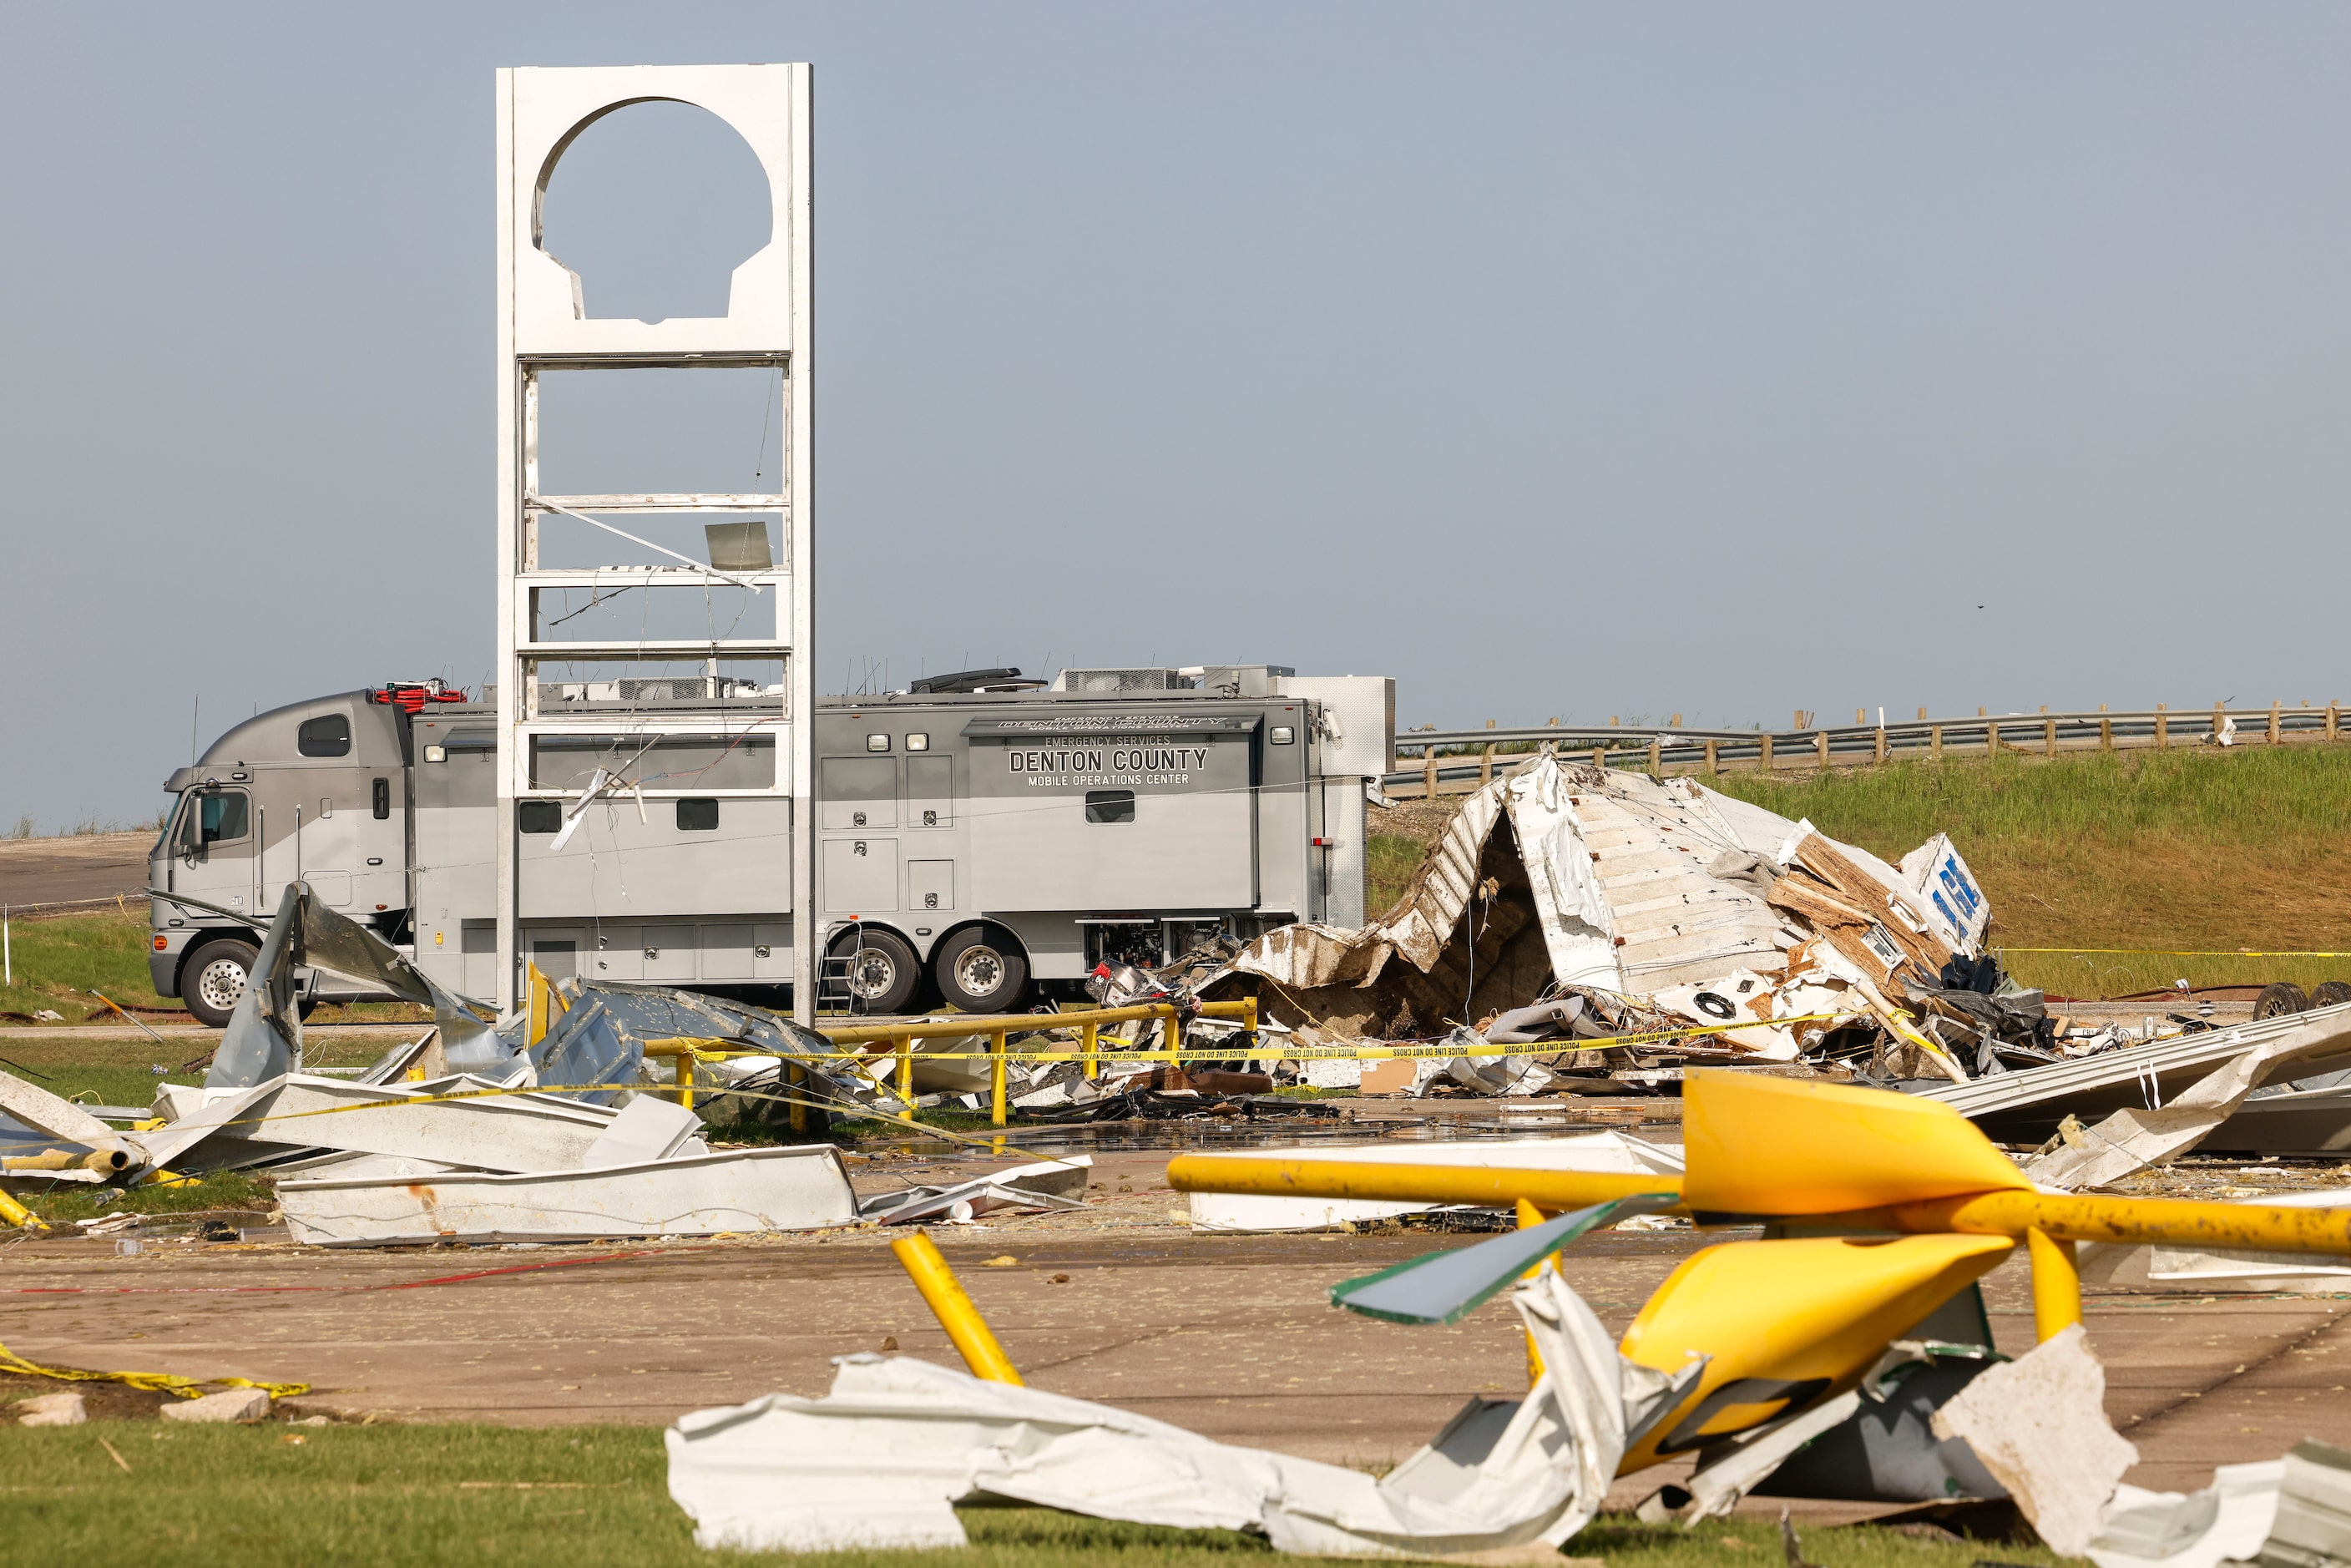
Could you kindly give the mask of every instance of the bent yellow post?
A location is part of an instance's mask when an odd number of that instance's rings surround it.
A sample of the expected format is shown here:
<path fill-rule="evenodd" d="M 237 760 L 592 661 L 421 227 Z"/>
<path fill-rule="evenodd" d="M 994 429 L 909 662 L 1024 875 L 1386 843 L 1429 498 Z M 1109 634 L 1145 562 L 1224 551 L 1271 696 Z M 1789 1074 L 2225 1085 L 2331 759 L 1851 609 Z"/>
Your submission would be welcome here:
<path fill-rule="evenodd" d="M 2079 1274 L 2074 1242 L 2055 1240 L 2037 1227 L 2026 1232 L 2031 1260 L 2037 1342 L 2046 1342 L 2082 1320 Z"/>
<path fill-rule="evenodd" d="M 1531 1331 L 1526 1331 L 1526 1361 L 1530 1389 L 1539 1386 L 1545 1367 L 1540 1351 Z M 1515 1204 L 1517 1228 L 1522 1230 L 1534 1228 L 1545 1222 L 1545 1216 L 1539 1207 L 1521 1197 Z M 1539 1263 L 1536 1267 L 1526 1271 L 1522 1278 L 1531 1279 L 1539 1273 L 1542 1265 Z"/>
<path fill-rule="evenodd" d="M 892 1243 L 892 1249 L 957 1349 L 974 1376 L 985 1380 L 1019 1385 L 1024 1383 L 956 1276 L 925 1232 L 918 1230 Z"/>

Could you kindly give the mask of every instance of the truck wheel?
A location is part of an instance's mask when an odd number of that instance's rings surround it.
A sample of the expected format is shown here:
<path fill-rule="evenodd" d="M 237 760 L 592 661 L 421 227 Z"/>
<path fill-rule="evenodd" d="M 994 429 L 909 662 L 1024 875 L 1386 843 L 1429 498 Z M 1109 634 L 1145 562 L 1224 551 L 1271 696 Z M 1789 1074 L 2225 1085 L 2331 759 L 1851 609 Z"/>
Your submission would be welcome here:
<path fill-rule="evenodd" d="M 1017 1009 L 1028 988 L 1029 970 L 1026 957 L 1015 939 L 1003 930 L 983 926 L 967 929 L 947 939 L 933 955 L 933 977 L 946 1003 L 962 1011 L 979 1013 L 1006 1013 Z"/>
<path fill-rule="evenodd" d="M 2267 986 L 2258 994 L 2252 1015 L 2256 1020 L 2300 1013 L 2308 1010 L 2313 1003 L 2300 987 L 2290 982 L 2276 982 Z"/>
<path fill-rule="evenodd" d="M 848 987 L 855 1005 L 869 1012 L 883 1014 L 903 1013 L 910 1003 L 922 977 L 922 967 L 910 944 L 885 928 L 861 925 L 834 941 L 832 956 L 849 958 Z"/>
<path fill-rule="evenodd" d="M 183 971 L 180 989 L 190 1014 L 208 1028 L 225 1028 L 247 987 L 258 948 L 253 944 L 231 937 L 204 943 L 189 957 Z"/>
<path fill-rule="evenodd" d="M 2330 980 L 2320 985 L 2311 992 L 2310 1004 L 2313 1009 L 2335 1006 L 2351 1000 L 2351 983 L 2336 980 Z"/>

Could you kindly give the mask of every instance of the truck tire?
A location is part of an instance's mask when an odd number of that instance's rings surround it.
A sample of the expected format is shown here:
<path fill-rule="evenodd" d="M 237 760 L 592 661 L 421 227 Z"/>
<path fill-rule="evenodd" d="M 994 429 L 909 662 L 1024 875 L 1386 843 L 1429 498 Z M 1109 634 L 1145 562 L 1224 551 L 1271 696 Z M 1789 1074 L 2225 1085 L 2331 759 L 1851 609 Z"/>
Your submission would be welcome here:
<path fill-rule="evenodd" d="M 2310 1003 L 2312 1009 L 2334 1006 L 2351 1000 L 2351 983 L 2336 980 L 2330 980 L 2320 985 L 2310 993 Z"/>
<path fill-rule="evenodd" d="M 911 946 L 894 933 L 883 927 L 860 925 L 836 938 L 831 947 L 832 956 L 850 958 L 848 983 L 853 1009 L 874 1014 L 894 1014 L 905 1011 L 922 980 L 922 966 Z"/>
<path fill-rule="evenodd" d="M 2311 999 L 2300 987 L 2290 982 L 2276 982 L 2266 986 L 2256 998 L 2252 1017 L 2257 1020 L 2299 1013 L 2308 1010 L 2312 1005 Z"/>
<path fill-rule="evenodd" d="M 190 955 L 182 972 L 180 990 L 188 1010 L 196 1020 L 210 1028 L 225 1028 L 248 984 L 258 949 L 254 944 L 235 938 L 219 938 L 203 944 Z"/>
<path fill-rule="evenodd" d="M 1028 989 L 1029 966 L 1018 941 L 1000 928 L 977 925 L 956 934 L 941 944 L 933 956 L 933 977 L 946 1004 L 962 1011 L 976 1013 L 1007 1013 L 1017 1010 Z"/>

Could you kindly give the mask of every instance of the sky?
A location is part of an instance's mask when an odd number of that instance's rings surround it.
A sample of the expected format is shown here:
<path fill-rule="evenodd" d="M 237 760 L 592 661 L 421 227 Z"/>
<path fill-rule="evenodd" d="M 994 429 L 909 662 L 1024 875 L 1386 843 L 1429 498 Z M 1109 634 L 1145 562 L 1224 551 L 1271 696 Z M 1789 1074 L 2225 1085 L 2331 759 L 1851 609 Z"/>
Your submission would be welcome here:
<path fill-rule="evenodd" d="M 1656 719 L 1786 726 L 1796 710 L 1962 713 L 2351 698 L 2339 679 L 2351 400 L 2350 9 L 2336 5 L 0 5 L 0 828 L 151 817 L 168 771 L 256 706 L 435 673 L 476 689 L 492 662 L 494 69 L 500 66 L 811 60 L 815 80 L 817 676 L 827 692 L 975 665 L 1255 663 L 1396 678 L 1400 725 Z M 700 110 L 649 104 L 584 134 L 549 186 L 547 236 L 597 315 L 700 315 L 769 230 L 749 150 Z M 653 398 L 574 395 L 549 431 L 549 476 L 619 475 L 622 437 L 664 475 L 772 476 L 776 444 L 756 375 Z"/>

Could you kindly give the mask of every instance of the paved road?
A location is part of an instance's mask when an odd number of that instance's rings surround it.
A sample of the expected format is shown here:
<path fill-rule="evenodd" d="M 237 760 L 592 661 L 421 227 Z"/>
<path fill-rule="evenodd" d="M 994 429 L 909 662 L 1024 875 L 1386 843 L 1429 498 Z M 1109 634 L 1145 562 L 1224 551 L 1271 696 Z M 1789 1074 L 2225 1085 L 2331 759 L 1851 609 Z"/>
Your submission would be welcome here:
<path fill-rule="evenodd" d="M 885 1346 L 954 1365 L 946 1341 L 877 1236 L 622 1247 L 334 1253 L 280 1245 L 173 1247 L 123 1260 L 104 1241 L 26 1240 L 0 1250 L 0 1342 L 35 1361 L 312 1382 L 316 1406 L 404 1419 L 653 1423 L 779 1389 L 815 1394 L 830 1381 L 829 1357 Z M 1194 1234 L 1168 1218 L 1181 1200 L 1155 1185 L 1164 1155 L 1106 1155 L 1089 1213 L 939 1231 L 942 1246 L 1033 1385 L 1131 1408 L 1222 1438 L 1338 1462 L 1392 1463 L 1431 1436 L 1467 1397 L 1523 1388 L 1522 1341 L 1499 1301 L 1454 1328 L 1405 1329 L 1329 1310 L 1329 1286 L 1448 1242 L 1430 1236 L 1223 1237 Z M 2214 1464 L 2273 1457 L 2304 1436 L 2351 1445 L 2340 1358 L 2351 1354 L 2351 1299 L 2159 1297 L 2105 1291 L 2087 1301 L 2092 1339 L 2109 1366 L 2108 1411 L 2143 1454 L 2132 1481 L 2166 1490 L 2204 1485 Z M 1707 1239 L 1686 1231 L 1601 1236 L 1570 1254 L 1570 1278 L 1612 1327 L 1620 1330 L 1665 1273 Z M 1987 1281 L 1997 1338 L 2013 1353 L 2032 1343 L 2028 1274 L 2013 1263 Z M 1676 1472 L 1661 1469 L 1619 1485 L 1626 1505 Z M 1823 1521 L 1844 1504 L 1799 1511 Z"/>
<path fill-rule="evenodd" d="M 89 901 L 139 894 L 145 886 L 147 853 L 156 836 L 152 831 L 24 840 L 0 840 L 0 901 L 12 906 Z"/>

